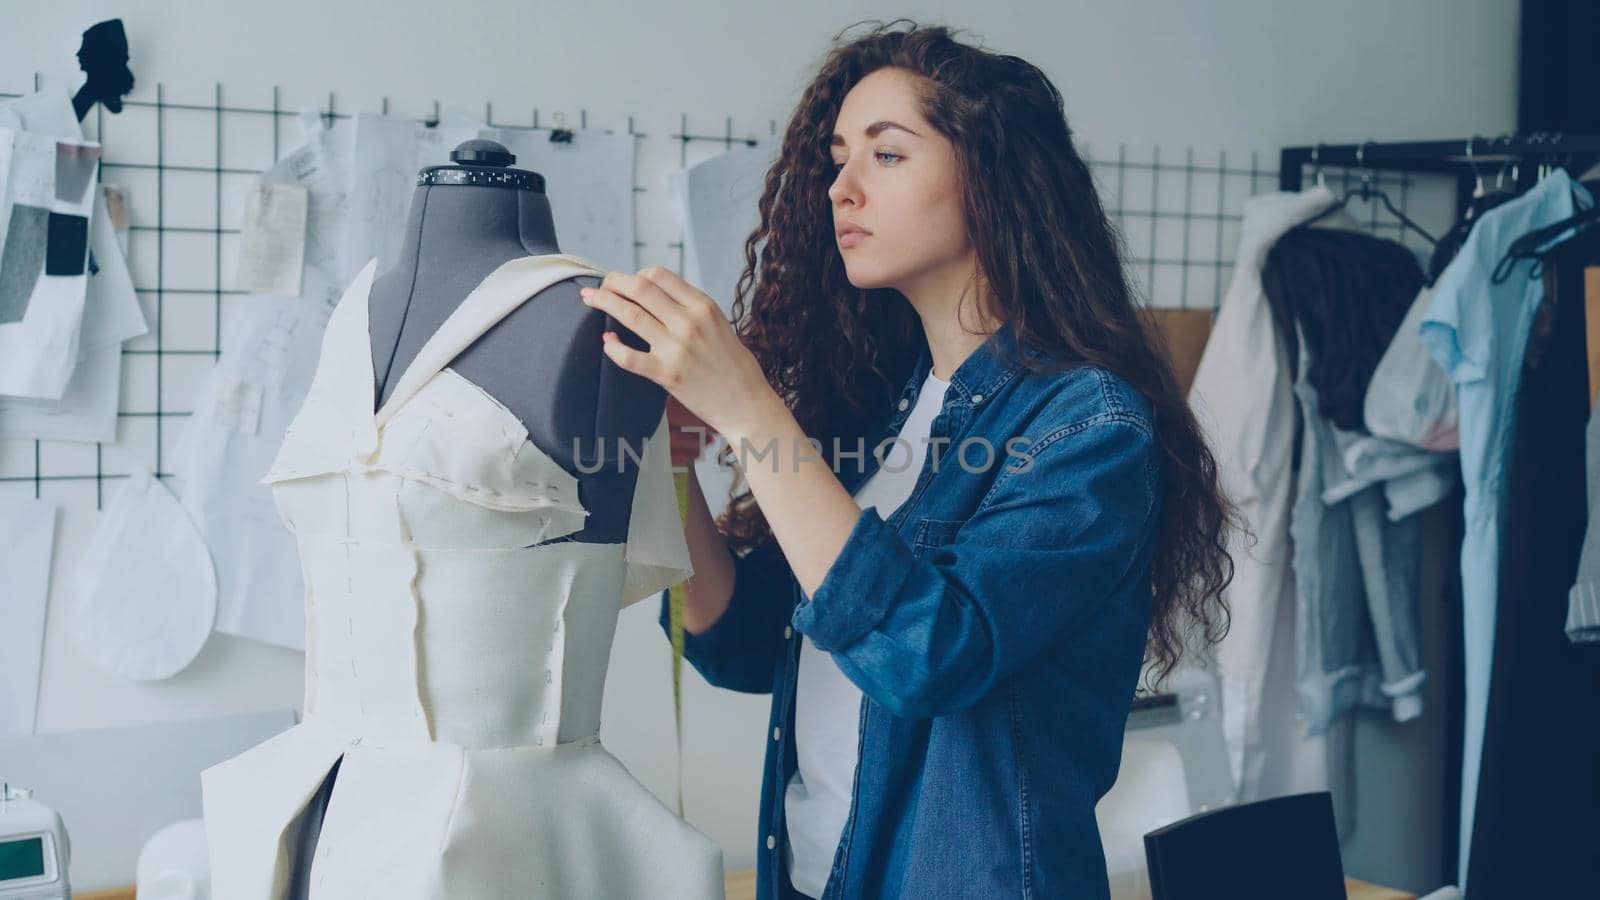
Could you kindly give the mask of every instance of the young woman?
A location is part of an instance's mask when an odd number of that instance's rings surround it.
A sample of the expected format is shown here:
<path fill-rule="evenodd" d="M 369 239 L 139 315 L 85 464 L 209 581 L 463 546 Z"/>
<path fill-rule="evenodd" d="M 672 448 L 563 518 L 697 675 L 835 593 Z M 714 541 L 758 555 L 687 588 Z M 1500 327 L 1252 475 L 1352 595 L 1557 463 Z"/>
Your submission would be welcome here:
<path fill-rule="evenodd" d="M 702 450 L 700 427 L 723 437 L 722 462 L 737 462 L 748 488 L 717 522 L 692 477 L 687 532 L 696 575 L 687 583 L 686 657 L 713 685 L 773 695 L 758 838 L 759 897 L 1102 897 L 1109 889 L 1093 808 L 1116 778 L 1126 717 L 1147 653 L 1154 678 L 1165 677 L 1187 645 L 1209 646 L 1226 626 L 1219 595 L 1232 573 L 1223 542 L 1232 514 L 1219 492 L 1214 465 L 1158 339 L 1138 313 L 1112 230 L 1072 140 L 1058 91 L 1034 65 L 957 42 L 944 27 L 900 28 L 897 20 L 832 50 L 789 123 L 778 160 L 768 173 L 731 325 L 706 294 L 661 267 L 610 275 L 585 298 L 649 344 L 636 350 L 607 333 L 607 356 L 668 389 L 676 464 L 687 465 Z"/>

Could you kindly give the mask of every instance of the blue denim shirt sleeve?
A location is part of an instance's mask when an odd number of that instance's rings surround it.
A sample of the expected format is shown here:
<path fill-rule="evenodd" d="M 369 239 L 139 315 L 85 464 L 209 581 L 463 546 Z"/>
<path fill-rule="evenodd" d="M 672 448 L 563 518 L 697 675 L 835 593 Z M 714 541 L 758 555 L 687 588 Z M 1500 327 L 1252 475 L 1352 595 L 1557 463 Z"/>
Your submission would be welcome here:
<path fill-rule="evenodd" d="M 1150 536 L 1159 475 L 1157 449 L 1148 424 L 1127 412 L 1109 412 L 1056 428 L 1024 449 L 1032 467 L 1023 469 L 1016 456 L 1003 457 L 1003 470 L 974 514 L 955 530 L 953 542 L 932 547 L 920 558 L 871 505 L 862 510 L 842 550 L 811 597 L 803 596 L 792 617 L 794 627 L 833 657 L 846 676 L 895 716 L 917 718 L 947 715 L 970 706 L 1047 647 L 1059 643 L 1121 586 Z"/>
<path fill-rule="evenodd" d="M 768 541 L 742 556 L 734 555 L 735 584 L 727 609 L 708 629 L 698 635 L 684 630 L 684 657 L 712 685 L 749 693 L 772 693 L 776 667 L 786 643 L 782 632 L 792 609 L 792 575 L 776 541 Z M 670 612 L 667 593 L 662 592 L 658 621 L 670 638 Z"/>

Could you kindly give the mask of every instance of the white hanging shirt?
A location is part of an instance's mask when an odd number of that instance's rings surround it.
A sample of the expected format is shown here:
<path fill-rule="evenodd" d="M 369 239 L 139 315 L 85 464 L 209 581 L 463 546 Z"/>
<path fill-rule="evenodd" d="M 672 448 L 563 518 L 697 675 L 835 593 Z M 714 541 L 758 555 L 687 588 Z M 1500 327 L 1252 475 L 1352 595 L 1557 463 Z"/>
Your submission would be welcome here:
<path fill-rule="evenodd" d="M 839 669 L 832 655 L 802 638 L 798 672 L 794 731 L 798 768 L 786 786 L 785 815 L 788 838 L 785 856 L 794 888 L 813 897 L 821 897 L 851 805 L 858 754 L 861 690 Z M 886 519 L 907 500 L 923 468 L 932 422 L 942 407 L 949 382 L 935 376 L 931 369 L 895 442 L 885 451 L 883 464 L 854 494 L 859 508 L 874 506 Z M 948 466 L 953 460 L 942 452 L 938 462 Z"/>
<path fill-rule="evenodd" d="M 553 541 L 580 530 L 587 515 L 576 479 L 529 439 L 525 427 L 506 407 L 446 364 L 519 304 L 557 281 L 604 272 L 577 256 L 552 254 L 511 259 L 486 277 L 421 349 L 376 415 L 367 308 L 377 260 L 369 262 L 345 293 L 328 321 L 313 382 L 266 476 L 280 517 L 296 539 L 305 582 L 306 668 L 303 722 L 202 773 L 203 807 L 215 896 L 251 900 L 282 897 L 301 860 L 293 828 L 338 762 L 309 870 L 309 898 L 381 897 L 405 900 L 486 897 L 722 898 L 724 889 L 721 848 L 666 807 L 599 743 L 601 700 L 619 610 L 692 575 L 673 483 L 665 412 L 644 448 L 625 543 Z"/>
<path fill-rule="evenodd" d="M 1237 534 L 1229 536 L 1235 574 L 1225 594 L 1230 608 L 1230 629 L 1215 651 L 1221 692 L 1223 731 L 1238 800 L 1246 801 L 1326 787 L 1326 742 L 1321 736 L 1304 738 L 1294 714 L 1293 681 L 1268 679 L 1268 664 L 1274 643 L 1294 640 L 1290 619 L 1296 597 L 1289 526 L 1293 494 L 1292 452 L 1296 433 L 1295 402 L 1286 348 L 1274 325 L 1261 277 L 1266 258 L 1278 239 L 1292 228 L 1312 218 L 1336 201 L 1332 191 L 1320 184 L 1300 192 L 1274 192 L 1245 199 L 1235 267 L 1187 398 L 1216 458 L 1219 481 L 1258 541 L 1251 546 Z M 1318 224 L 1347 227 L 1348 214 L 1341 211 Z"/>

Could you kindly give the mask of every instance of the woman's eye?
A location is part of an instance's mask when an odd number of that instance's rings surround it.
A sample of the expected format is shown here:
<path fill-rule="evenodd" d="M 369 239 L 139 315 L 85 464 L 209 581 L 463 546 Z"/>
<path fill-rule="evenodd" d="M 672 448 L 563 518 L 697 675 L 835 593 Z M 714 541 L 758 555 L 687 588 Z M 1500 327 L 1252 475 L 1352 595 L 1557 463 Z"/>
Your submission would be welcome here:
<path fill-rule="evenodd" d="M 874 151 L 874 157 L 881 160 L 885 157 L 890 157 L 893 161 L 885 164 L 891 166 L 896 165 L 898 161 L 904 158 L 902 155 L 894 153 L 890 151 Z M 832 169 L 837 173 L 846 164 L 842 162 L 835 162 Z"/>

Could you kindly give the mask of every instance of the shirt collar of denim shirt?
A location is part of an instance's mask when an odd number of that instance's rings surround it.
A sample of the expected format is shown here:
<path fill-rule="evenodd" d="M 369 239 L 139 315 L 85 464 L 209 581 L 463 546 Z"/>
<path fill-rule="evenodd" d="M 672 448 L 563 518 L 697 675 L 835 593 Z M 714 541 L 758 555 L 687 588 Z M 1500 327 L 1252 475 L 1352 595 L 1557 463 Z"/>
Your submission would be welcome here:
<path fill-rule="evenodd" d="M 951 423 L 958 430 L 965 425 L 967 411 L 979 408 L 1022 368 L 1016 358 L 1017 339 L 1010 321 L 1004 323 L 969 355 L 951 376 L 943 405 L 957 418 Z M 884 440 L 899 433 L 915 404 L 918 395 L 932 366 L 931 352 L 924 337 L 920 342 L 920 353 L 887 415 L 865 446 L 866 450 L 861 457 L 850 456 L 853 465 L 845 465 L 842 457 L 836 461 L 835 474 L 852 494 L 876 471 L 880 462 L 871 450 Z"/>
<path fill-rule="evenodd" d="M 1017 349 L 1018 343 L 1013 322 L 1007 320 L 966 358 L 948 379 L 950 386 L 947 396 L 948 403 L 975 406 L 981 405 L 1020 370 Z M 924 337 L 919 356 L 899 395 L 892 418 L 893 429 L 899 430 L 932 367 L 931 352 Z"/>

